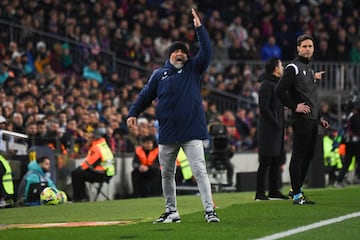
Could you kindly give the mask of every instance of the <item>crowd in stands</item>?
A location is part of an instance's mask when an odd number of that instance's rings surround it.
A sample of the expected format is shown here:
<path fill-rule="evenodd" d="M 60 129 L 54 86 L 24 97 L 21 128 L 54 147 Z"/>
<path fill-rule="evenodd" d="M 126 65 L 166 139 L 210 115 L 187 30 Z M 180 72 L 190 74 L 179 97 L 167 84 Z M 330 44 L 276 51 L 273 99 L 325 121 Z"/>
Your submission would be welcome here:
<path fill-rule="evenodd" d="M 203 78 L 204 87 L 210 86 L 224 92 L 239 95 L 255 104 L 241 106 L 237 111 L 218 112 L 215 105 L 204 96 L 204 106 L 207 111 L 209 123 L 217 118 L 227 126 L 233 145 L 237 150 L 256 149 L 257 93 L 258 86 L 257 77 L 262 69 L 251 69 L 245 64 L 237 64 L 236 61 L 253 60 L 263 61 L 274 55 L 285 61 L 292 60 L 295 52 L 295 38 L 301 34 L 308 33 L 314 37 L 319 50 L 315 54 L 315 61 L 337 61 L 360 62 L 360 1 L 322 0 L 257 0 L 253 1 L 223 0 L 182 1 L 176 0 L 100 0 L 96 1 L 44 0 L 13 1 L 3 0 L 0 4 L 0 19 L 20 24 L 24 27 L 19 40 L 6 42 L 0 35 L 0 103 L 0 115 L 6 119 L 6 129 L 29 135 L 40 135 L 53 139 L 60 139 L 63 146 L 75 154 L 85 154 L 88 149 L 88 136 L 95 128 L 99 128 L 107 137 L 113 152 L 133 152 L 141 137 L 151 134 L 156 135 L 156 123 L 154 106 L 150 107 L 144 115 L 138 129 L 127 130 L 125 120 L 129 106 L 149 78 L 132 69 L 126 79 L 121 78 L 116 70 L 112 71 L 99 56 L 102 51 L 113 51 L 117 58 L 151 69 L 162 64 L 167 57 L 167 48 L 173 41 L 182 40 L 189 46 L 191 56 L 196 53 L 197 48 L 190 11 L 191 7 L 197 8 L 211 36 L 213 47 L 213 63 Z M 43 41 L 33 41 L 35 33 L 29 29 L 43 31 L 75 41 L 82 46 L 85 62 L 76 62 L 72 54 L 73 50 L 67 42 L 55 42 L 51 46 Z M 35 144 L 29 140 L 28 145 Z"/>

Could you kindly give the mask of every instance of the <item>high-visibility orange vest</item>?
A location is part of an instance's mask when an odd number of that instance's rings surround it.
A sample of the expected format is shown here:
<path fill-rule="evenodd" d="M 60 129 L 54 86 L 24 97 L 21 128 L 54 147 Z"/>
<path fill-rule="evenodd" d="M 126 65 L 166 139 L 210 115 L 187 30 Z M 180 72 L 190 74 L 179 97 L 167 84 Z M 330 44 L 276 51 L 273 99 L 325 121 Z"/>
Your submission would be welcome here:
<path fill-rule="evenodd" d="M 158 155 L 158 147 L 157 147 L 150 151 L 148 155 L 147 156 L 142 146 L 140 146 L 136 148 L 135 153 L 139 160 L 142 165 L 151 166 L 152 166 L 156 159 L 157 159 Z"/>
<path fill-rule="evenodd" d="M 341 156 L 345 156 L 346 150 L 346 145 L 342 143 L 342 144 L 339 145 L 338 150 L 338 151 Z"/>

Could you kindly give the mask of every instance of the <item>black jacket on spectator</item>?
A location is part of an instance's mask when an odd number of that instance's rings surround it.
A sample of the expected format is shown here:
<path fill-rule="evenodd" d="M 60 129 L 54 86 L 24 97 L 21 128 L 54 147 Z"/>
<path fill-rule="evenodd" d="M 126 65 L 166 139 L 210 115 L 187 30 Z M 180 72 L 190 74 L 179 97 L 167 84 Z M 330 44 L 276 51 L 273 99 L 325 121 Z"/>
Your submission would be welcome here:
<path fill-rule="evenodd" d="M 265 156 L 280 156 L 283 150 L 284 134 L 283 127 L 284 129 L 284 114 L 283 105 L 280 100 L 275 93 L 275 88 L 276 84 L 279 80 L 279 78 L 273 75 L 265 74 L 258 77 L 261 84 L 259 91 L 259 101 L 260 115 L 258 121 L 258 144 L 259 154 Z"/>

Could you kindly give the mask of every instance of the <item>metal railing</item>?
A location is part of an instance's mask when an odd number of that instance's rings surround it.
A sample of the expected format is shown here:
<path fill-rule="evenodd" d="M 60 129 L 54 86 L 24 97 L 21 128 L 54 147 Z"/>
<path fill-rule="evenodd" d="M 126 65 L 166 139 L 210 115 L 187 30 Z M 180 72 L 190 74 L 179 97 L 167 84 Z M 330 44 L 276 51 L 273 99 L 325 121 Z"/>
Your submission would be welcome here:
<path fill-rule="evenodd" d="M 13 41 L 20 45 L 19 48 L 21 50 L 25 50 L 23 48 L 28 41 L 32 42 L 35 49 L 37 43 L 40 41 L 44 42 L 46 44 L 47 50 L 52 50 L 53 44 L 60 44 L 67 43 L 70 48 L 70 52 L 73 62 L 78 65 L 80 71 L 84 65 L 87 64 L 90 56 L 89 52 L 91 50 L 89 46 L 86 46 L 80 42 L 67 38 L 57 35 L 52 34 L 32 28 L 27 27 L 0 19 L 0 42 L 6 45 Z M 115 53 L 108 51 L 101 50 L 101 51 L 97 57 L 112 71 L 114 71 L 116 67 L 116 62 Z"/>
<path fill-rule="evenodd" d="M 313 62 L 312 65 L 315 71 L 325 71 L 324 79 L 319 82 L 319 94 L 321 99 L 340 105 L 347 100 L 351 91 L 358 90 L 360 83 L 360 64 L 340 62 Z M 34 29 L 0 19 L 0 41 L 6 45 L 11 41 L 15 41 L 19 44 L 25 44 L 25 42 L 31 40 L 35 46 L 38 41 L 43 41 L 50 47 L 57 43 L 68 43 L 70 47 L 70 52 L 74 62 L 78 67 L 81 72 L 89 57 L 89 47 L 85 46 L 81 43 L 70 39 Z M 101 50 L 98 56 L 110 71 L 114 71 L 118 73 L 120 78 L 128 82 L 132 70 L 138 71 L 140 76 L 146 77 L 150 76 L 152 70 L 142 66 L 121 59 L 117 59 L 114 52 Z M 207 97 L 210 100 L 216 102 L 220 111 L 227 109 L 235 110 L 238 106 L 243 105 L 253 106 L 255 104 L 242 97 L 240 94 L 236 95 L 217 90 L 211 87 L 206 87 Z M 249 67 L 250 71 L 253 75 L 253 79 L 256 80 L 258 74 L 263 68 L 264 62 L 260 61 L 249 61 L 244 60 L 240 61 L 214 61 L 211 63 L 217 66 L 221 65 L 224 70 L 227 66 L 236 65 L 242 68 L 245 66 Z M 161 60 L 156 59 L 156 63 L 162 65 Z"/>

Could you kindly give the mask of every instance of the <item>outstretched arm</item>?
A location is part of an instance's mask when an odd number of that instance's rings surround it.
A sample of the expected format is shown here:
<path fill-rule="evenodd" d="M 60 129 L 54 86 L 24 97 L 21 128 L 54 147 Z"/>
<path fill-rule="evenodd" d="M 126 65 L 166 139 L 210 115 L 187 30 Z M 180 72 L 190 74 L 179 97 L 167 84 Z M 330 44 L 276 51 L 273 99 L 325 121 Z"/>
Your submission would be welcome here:
<path fill-rule="evenodd" d="M 193 20 L 195 28 L 200 27 L 202 25 L 199 17 L 197 13 L 193 7 L 192 10 Z"/>
<path fill-rule="evenodd" d="M 196 67 L 198 71 L 198 73 L 202 74 L 206 69 L 209 65 L 211 60 L 212 52 L 211 42 L 208 33 L 205 28 L 202 24 L 200 19 L 195 9 L 192 9 L 193 20 L 197 37 L 199 48 L 200 48 L 198 53 L 197 54 L 194 58 L 194 64 Z"/>

